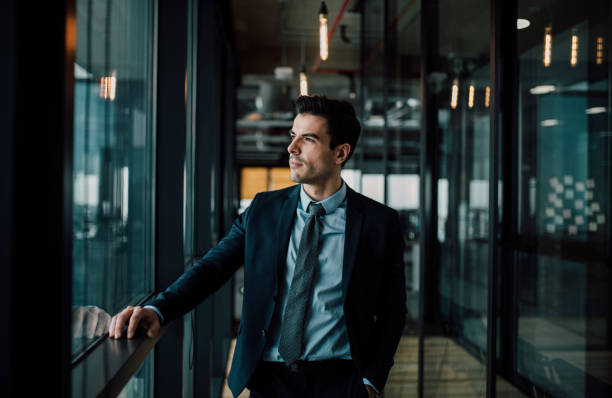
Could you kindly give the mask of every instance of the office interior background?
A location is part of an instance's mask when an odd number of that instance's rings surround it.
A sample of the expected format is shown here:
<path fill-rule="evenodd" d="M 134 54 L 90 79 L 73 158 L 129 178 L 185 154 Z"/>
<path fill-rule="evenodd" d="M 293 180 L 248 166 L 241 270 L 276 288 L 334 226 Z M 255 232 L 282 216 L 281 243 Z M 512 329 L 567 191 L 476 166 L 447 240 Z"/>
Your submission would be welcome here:
<path fill-rule="evenodd" d="M 0 4 L 0 67 L 4 89 L 0 101 L 0 293 L 1 396 L 222 397 L 228 394 L 224 383 L 241 309 L 242 273 L 184 317 L 170 324 L 160 338 L 111 341 L 104 334 L 104 322 L 127 305 L 138 305 L 175 280 L 222 237 L 256 192 L 289 186 L 286 148 L 303 70 L 310 93 L 348 100 L 356 107 L 363 129 L 356 153 L 342 171 L 343 179 L 354 189 L 399 211 L 404 229 L 408 322 L 383 396 L 390 397 L 612 397 L 612 333 L 611 208 L 612 6 L 609 1 L 495 0 L 326 0 L 329 55 L 321 61 L 319 0 L 66 0 L 33 4 L 12 0 Z"/>

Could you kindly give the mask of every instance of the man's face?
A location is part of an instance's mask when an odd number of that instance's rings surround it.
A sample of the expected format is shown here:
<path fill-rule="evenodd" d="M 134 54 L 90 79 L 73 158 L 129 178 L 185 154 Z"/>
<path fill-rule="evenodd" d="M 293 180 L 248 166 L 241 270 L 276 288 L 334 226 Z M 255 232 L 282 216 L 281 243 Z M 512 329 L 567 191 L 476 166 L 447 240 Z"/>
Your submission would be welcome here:
<path fill-rule="evenodd" d="M 298 114 L 294 120 L 292 131 L 290 132 L 291 138 L 291 142 L 287 149 L 290 155 L 289 161 L 291 172 L 290 176 L 291 180 L 297 183 L 312 184 L 322 183 L 331 178 L 339 171 L 339 164 L 335 155 L 335 151 L 330 148 L 330 137 L 327 131 L 327 123 L 325 118 L 319 116 L 308 114 Z"/>

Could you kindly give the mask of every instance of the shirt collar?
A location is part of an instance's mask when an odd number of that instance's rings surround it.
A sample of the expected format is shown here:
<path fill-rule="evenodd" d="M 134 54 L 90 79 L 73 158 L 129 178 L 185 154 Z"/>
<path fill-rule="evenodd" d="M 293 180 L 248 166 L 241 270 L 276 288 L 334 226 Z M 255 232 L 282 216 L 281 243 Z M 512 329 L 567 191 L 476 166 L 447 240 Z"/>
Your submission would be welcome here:
<path fill-rule="evenodd" d="M 342 185 L 338 191 L 324 200 L 319 202 L 314 201 L 305 191 L 303 185 L 301 185 L 300 192 L 300 202 L 302 210 L 307 211 L 308 206 L 311 202 L 320 203 L 324 207 L 326 214 L 330 214 L 334 212 L 342 203 L 345 199 L 347 190 L 346 185 L 344 181 L 342 181 Z"/>

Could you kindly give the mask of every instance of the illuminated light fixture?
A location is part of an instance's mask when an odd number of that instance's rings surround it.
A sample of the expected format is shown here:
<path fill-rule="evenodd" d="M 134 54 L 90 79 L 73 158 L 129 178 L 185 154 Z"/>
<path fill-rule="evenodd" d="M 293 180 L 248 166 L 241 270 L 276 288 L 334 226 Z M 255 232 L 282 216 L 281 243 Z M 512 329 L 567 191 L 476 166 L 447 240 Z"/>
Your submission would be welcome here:
<path fill-rule="evenodd" d="M 572 36 L 571 53 L 570 62 L 572 67 L 575 67 L 577 63 L 578 57 L 578 36 L 574 34 Z"/>
<path fill-rule="evenodd" d="M 490 86 L 486 86 L 485 93 L 485 107 L 488 108 L 489 108 L 490 104 Z"/>
<path fill-rule="evenodd" d="M 451 94 L 451 106 L 452 110 L 457 108 L 458 98 L 458 94 L 459 88 L 457 79 L 456 78 L 453 82 Z"/>
<path fill-rule="evenodd" d="M 519 19 L 521 18 L 517 19 L 517 29 L 519 30 L 524 29 L 530 26 L 530 21 L 526 19 Z"/>
<path fill-rule="evenodd" d="M 328 59 L 328 17 L 328 12 L 327 7 L 324 1 L 322 1 L 319 11 L 319 31 L 320 53 L 320 58 L 323 62 Z"/>
<path fill-rule="evenodd" d="M 541 86 L 537 86 L 530 89 L 529 92 L 534 95 L 541 95 L 550 93 L 555 91 L 556 90 L 556 86 L 552 85 L 539 85 Z"/>
<path fill-rule="evenodd" d="M 544 120 L 541 122 L 541 126 L 546 127 L 558 126 L 559 122 L 557 119 L 547 119 L 549 120 Z"/>
<path fill-rule="evenodd" d="M 596 48 L 596 63 L 599 65 L 603 63 L 603 55 L 604 41 L 603 37 L 597 37 Z"/>
<path fill-rule="evenodd" d="M 607 110 L 607 108 L 605 107 L 590 107 L 592 108 L 587 108 L 585 112 L 590 115 L 597 114 L 605 113 Z"/>
<path fill-rule="evenodd" d="M 474 85 L 470 85 L 469 88 L 468 102 L 468 106 L 470 109 L 473 108 L 474 104 L 474 97 L 475 89 Z"/>
<path fill-rule="evenodd" d="M 300 95 L 303 96 L 307 96 L 308 94 L 308 83 L 305 66 L 303 64 L 299 74 L 300 80 Z"/>
<path fill-rule="evenodd" d="M 546 27 L 545 30 L 544 51 L 543 58 L 543 62 L 545 67 L 549 67 L 551 63 L 552 45 L 552 40 L 551 27 Z"/>
<path fill-rule="evenodd" d="M 111 76 L 101 77 L 100 82 L 100 98 L 107 99 L 114 101 L 116 97 L 116 74 L 114 71 Z"/>

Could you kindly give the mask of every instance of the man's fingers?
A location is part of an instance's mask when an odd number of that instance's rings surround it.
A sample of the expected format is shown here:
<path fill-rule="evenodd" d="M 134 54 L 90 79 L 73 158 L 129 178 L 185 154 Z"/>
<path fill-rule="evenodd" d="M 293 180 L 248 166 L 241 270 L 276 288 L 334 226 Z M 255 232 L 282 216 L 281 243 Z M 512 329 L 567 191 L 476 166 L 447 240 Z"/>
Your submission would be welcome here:
<path fill-rule="evenodd" d="M 106 327 L 106 324 L 110 323 L 109 332 L 109 338 L 113 338 L 117 339 L 122 337 L 122 332 L 125 325 L 128 324 L 127 333 L 127 338 L 129 339 L 133 338 L 139 325 L 144 326 L 147 330 L 147 336 L 150 338 L 156 337 L 159 332 L 161 326 L 157 314 L 153 311 L 139 306 L 135 307 L 129 306 L 121 312 L 110 319 L 104 317 L 104 315 L 108 316 L 108 314 L 101 314 L 100 315 L 98 322 Z"/>
<path fill-rule="evenodd" d="M 143 314 L 142 307 L 135 307 L 135 308 L 129 321 L 127 332 L 127 338 L 130 339 L 134 337 L 137 328 L 143 316 Z"/>
<path fill-rule="evenodd" d="M 125 325 L 130 319 L 134 311 L 134 307 L 129 306 L 121 312 L 115 316 L 114 325 L 114 338 L 122 338 L 122 330 Z"/>

